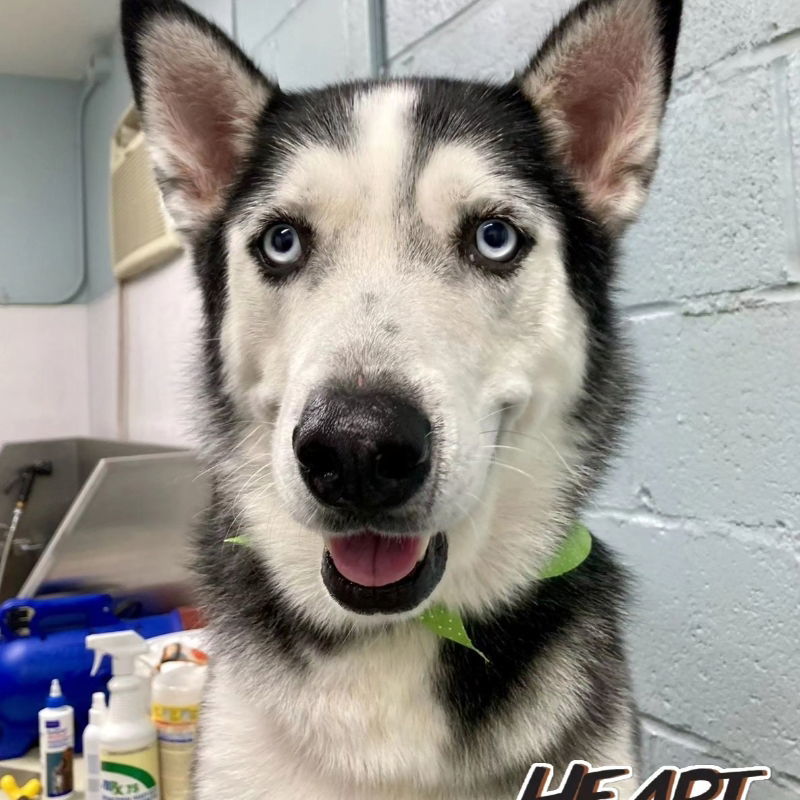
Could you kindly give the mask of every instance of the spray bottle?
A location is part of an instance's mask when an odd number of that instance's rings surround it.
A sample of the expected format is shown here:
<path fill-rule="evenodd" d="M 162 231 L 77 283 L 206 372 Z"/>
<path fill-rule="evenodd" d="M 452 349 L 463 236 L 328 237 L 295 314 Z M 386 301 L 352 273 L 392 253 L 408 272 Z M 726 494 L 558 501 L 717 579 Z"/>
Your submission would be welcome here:
<path fill-rule="evenodd" d="M 73 796 L 74 723 L 74 715 L 73 708 L 67 704 L 62 694 L 59 679 L 54 679 L 51 684 L 50 693 L 45 706 L 39 713 L 41 770 L 43 789 L 43 797 L 49 800 L 56 798 L 67 800 Z"/>
<path fill-rule="evenodd" d="M 133 630 L 102 634 L 93 634 L 86 637 L 87 648 L 96 652 L 92 674 L 96 672 L 105 654 L 112 656 L 112 677 L 108 684 L 110 695 L 109 707 L 100 731 L 101 783 L 101 800 L 118 800 L 120 796 L 137 800 L 159 800 L 159 769 L 156 731 L 149 715 L 149 689 L 143 679 L 134 674 L 137 656 L 148 652 L 146 641 Z"/>
<path fill-rule="evenodd" d="M 104 693 L 96 691 L 92 696 L 92 705 L 89 711 L 89 720 L 83 734 L 83 750 L 86 773 L 86 800 L 101 800 L 101 772 L 100 749 L 101 728 L 105 720 L 107 710 Z"/>
<path fill-rule="evenodd" d="M 152 685 L 152 715 L 159 741 L 160 771 L 162 800 L 190 800 L 190 770 L 196 743 L 198 719 L 208 661 L 207 656 L 200 651 L 176 643 L 165 648 Z"/>

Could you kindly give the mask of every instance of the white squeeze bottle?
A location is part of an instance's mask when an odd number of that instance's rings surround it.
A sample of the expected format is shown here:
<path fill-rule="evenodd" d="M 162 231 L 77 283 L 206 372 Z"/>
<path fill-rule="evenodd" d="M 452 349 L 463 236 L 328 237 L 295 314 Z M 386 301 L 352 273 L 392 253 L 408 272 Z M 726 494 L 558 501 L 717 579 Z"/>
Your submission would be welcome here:
<path fill-rule="evenodd" d="M 190 773 L 196 743 L 199 711 L 207 667 L 189 661 L 181 662 L 162 663 L 153 681 L 152 713 L 157 732 L 159 744 L 161 787 L 163 800 L 190 800 Z"/>
<path fill-rule="evenodd" d="M 101 800 L 100 738 L 101 734 L 101 728 L 107 712 L 105 698 L 103 692 L 95 692 L 92 696 L 92 703 L 89 713 L 89 722 L 83 732 L 83 752 L 86 771 L 86 800 Z"/>
<path fill-rule="evenodd" d="M 74 726 L 74 712 L 72 707 L 67 704 L 62 694 L 59 681 L 55 678 L 51 684 L 50 693 L 45 706 L 39 713 L 39 733 L 41 768 L 42 796 L 45 800 L 67 800 L 73 796 Z"/>
<path fill-rule="evenodd" d="M 145 640 L 135 632 L 131 630 L 105 634 L 93 634 L 86 637 L 87 648 L 95 651 L 95 660 L 92 672 L 96 673 L 104 656 L 112 656 L 112 677 L 108 685 L 110 696 L 108 711 L 100 730 L 101 800 L 118 800 L 122 797 L 132 800 L 159 800 L 159 769 L 156 731 L 148 712 L 149 688 L 145 681 L 133 673 L 137 656 L 149 652 Z"/>

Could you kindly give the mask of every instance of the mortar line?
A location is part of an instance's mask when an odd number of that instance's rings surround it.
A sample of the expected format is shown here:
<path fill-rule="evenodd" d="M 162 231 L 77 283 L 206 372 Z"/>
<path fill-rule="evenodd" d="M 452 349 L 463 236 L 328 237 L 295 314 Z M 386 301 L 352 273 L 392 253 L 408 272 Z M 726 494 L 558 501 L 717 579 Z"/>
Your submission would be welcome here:
<path fill-rule="evenodd" d="M 701 751 L 713 757 L 719 757 L 730 762 L 738 760 L 743 756 L 739 753 L 728 749 L 725 745 L 698 734 L 687 727 L 668 722 L 652 714 L 640 710 L 639 715 L 646 724 L 646 728 L 651 733 L 679 744 L 691 750 Z"/>
<path fill-rule="evenodd" d="M 403 57 L 419 45 L 434 37 L 440 32 L 454 22 L 461 18 L 475 7 L 489 1 L 490 0 L 471 0 L 467 4 L 445 19 L 428 28 L 423 34 L 404 46 L 397 52 L 389 55 L 387 66 L 390 66 Z"/>
<path fill-rule="evenodd" d="M 251 52 L 255 52 L 266 40 L 281 29 L 285 23 L 305 4 L 306 0 L 297 0 L 287 12 L 281 16 L 275 24 L 262 36 L 258 40 L 255 44 L 248 48 Z"/>
<path fill-rule="evenodd" d="M 800 28 L 785 32 L 767 40 L 733 48 L 708 64 L 693 68 L 676 79 L 675 84 L 679 94 L 683 94 L 687 85 L 689 89 L 704 78 L 711 78 L 723 82 L 733 77 L 740 72 L 751 70 L 769 65 L 777 59 L 787 56 L 800 50 Z"/>
<path fill-rule="evenodd" d="M 674 300 L 655 301 L 623 306 L 621 310 L 626 318 L 633 322 L 670 315 L 695 316 L 713 315 L 800 301 L 800 285 L 791 274 L 783 284 L 765 284 L 739 289 L 718 291 L 680 297 Z"/>
<path fill-rule="evenodd" d="M 709 536 L 726 541 L 733 540 L 741 544 L 772 548 L 791 557 L 800 564 L 800 552 L 789 528 L 779 522 L 757 524 L 727 519 L 690 517 L 692 516 L 669 515 L 643 508 L 633 509 L 599 506 L 586 513 L 586 519 L 607 520 L 619 523 L 636 525 L 651 530 L 680 531 L 695 539 L 704 539 Z"/>
<path fill-rule="evenodd" d="M 681 314 L 681 307 L 680 302 L 670 301 L 657 301 L 627 306 L 622 308 L 622 312 L 627 320 L 632 322 L 660 318 L 666 316 L 673 316 Z"/>
<path fill-rule="evenodd" d="M 787 280 L 800 280 L 800 222 L 798 215 L 796 194 L 798 174 L 794 163 L 793 152 L 794 143 L 787 71 L 788 63 L 786 56 L 781 56 L 772 65 L 774 79 L 775 105 L 778 132 L 777 155 L 779 165 L 780 183 L 783 194 L 783 211 L 787 242 L 787 264 L 784 270 Z"/>
<path fill-rule="evenodd" d="M 685 528 L 694 528 L 710 526 L 716 526 L 734 529 L 775 533 L 785 529 L 781 524 L 758 524 L 723 518 L 707 518 L 675 514 L 670 514 L 644 507 L 631 508 L 609 505 L 596 505 L 587 513 L 622 521 L 631 521 L 648 527 Z"/>
<path fill-rule="evenodd" d="M 720 743 L 698 734 L 687 727 L 673 724 L 646 712 L 638 711 L 640 716 L 651 734 L 676 743 L 690 750 L 699 751 L 714 758 L 720 758 L 737 767 L 762 765 L 771 767 L 771 780 L 778 786 L 800 792 L 800 778 L 786 771 L 774 769 L 768 762 L 755 756 L 736 750 L 732 750 Z"/>

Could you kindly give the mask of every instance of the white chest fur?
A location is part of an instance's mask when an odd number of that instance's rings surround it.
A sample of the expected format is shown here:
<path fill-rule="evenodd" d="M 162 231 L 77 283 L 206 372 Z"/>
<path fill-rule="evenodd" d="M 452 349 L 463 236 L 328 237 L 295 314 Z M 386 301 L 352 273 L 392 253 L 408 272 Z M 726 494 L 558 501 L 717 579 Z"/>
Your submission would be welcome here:
<path fill-rule="evenodd" d="M 236 660 L 235 666 L 219 659 L 205 707 L 198 775 L 198 800 L 225 798 L 238 783 L 236 797 L 250 799 L 249 788 L 241 785 L 242 776 L 254 776 L 253 798 L 344 798 L 356 800 L 360 786 L 367 798 L 421 798 L 427 786 L 433 793 L 448 784 L 446 749 L 449 730 L 442 706 L 433 697 L 433 676 L 438 640 L 421 626 L 346 649 L 343 653 L 309 657 L 307 666 L 291 665 L 280 659 L 263 662 Z"/>

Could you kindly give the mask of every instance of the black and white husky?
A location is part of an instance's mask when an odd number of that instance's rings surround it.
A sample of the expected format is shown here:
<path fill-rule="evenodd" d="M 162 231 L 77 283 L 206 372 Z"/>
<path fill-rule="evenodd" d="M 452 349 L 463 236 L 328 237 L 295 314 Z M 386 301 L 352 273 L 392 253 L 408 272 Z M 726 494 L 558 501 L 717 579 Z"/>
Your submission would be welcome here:
<path fill-rule="evenodd" d="M 636 723 L 622 637 L 626 578 L 599 541 L 582 565 L 559 578 L 541 579 L 612 456 L 632 388 L 611 295 L 618 238 L 640 210 L 655 168 L 680 22 L 681 0 L 586 0 L 560 23 L 525 69 L 504 86 L 422 78 L 361 82 L 293 94 L 281 91 L 220 31 L 176 0 L 123 0 L 123 28 L 129 69 L 167 206 L 191 248 L 204 300 L 204 426 L 214 481 L 213 500 L 197 546 L 200 581 L 214 639 L 214 664 L 196 773 L 196 800 L 496 800 L 515 797 L 532 762 L 630 764 L 636 760 Z M 434 635 L 417 617 L 433 604 L 459 612 L 474 643 L 487 657 Z M 225 541 L 246 536 L 248 547 Z"/>

